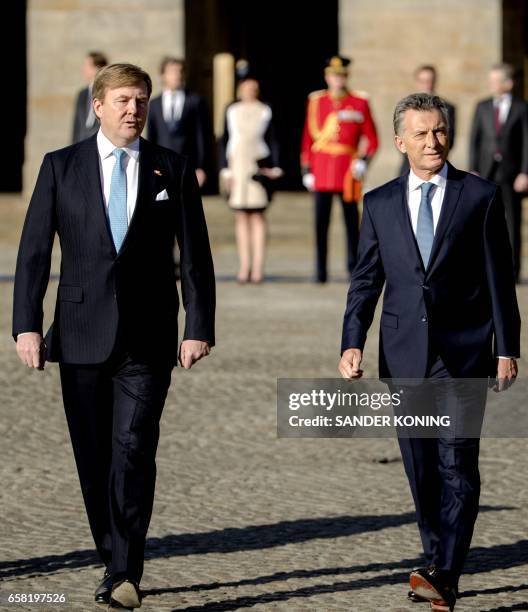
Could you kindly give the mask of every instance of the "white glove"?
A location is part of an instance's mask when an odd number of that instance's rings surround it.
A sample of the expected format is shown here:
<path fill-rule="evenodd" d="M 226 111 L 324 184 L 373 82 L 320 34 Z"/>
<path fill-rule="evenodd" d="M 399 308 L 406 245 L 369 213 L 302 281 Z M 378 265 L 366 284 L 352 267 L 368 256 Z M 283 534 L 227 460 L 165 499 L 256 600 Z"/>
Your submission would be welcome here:
<path fill-rule="evenodd" d="M 367 162 L 362 159 L 357 159 L 352 162 L 352 174 L 355 180 L 362 180 L 366 172 L 367 166 Z"/>
<path fill-rule="evenodd" d="M 315 178 L 313 174 L 311 173 L 307 173 L 302 176 L 302 183 L 305 188 L 309 191 L 313 191 L 314 190 L 315 182 Z"/>

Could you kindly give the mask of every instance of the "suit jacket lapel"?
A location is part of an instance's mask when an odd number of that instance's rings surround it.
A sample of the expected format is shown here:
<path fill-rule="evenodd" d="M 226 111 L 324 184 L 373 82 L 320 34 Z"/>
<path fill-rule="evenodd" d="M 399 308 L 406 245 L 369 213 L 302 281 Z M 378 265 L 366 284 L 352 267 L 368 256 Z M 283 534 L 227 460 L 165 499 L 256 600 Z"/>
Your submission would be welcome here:
<path fill-rule="evenodd" d="M 141 218 L 144 208 L 150 201 L 154 199 L 156 190 L 155 159 L 152 149 L 148 142 L 140 137 L 140 147 L 138 177 L 138 187 L 136 203 L 133 214 L 130 220 L 129 227 L 121 248 L 118 255 L 120 255 L 130 246 L 138 232 L 141 225 Z"/>
<path fill-rule="evenodd" d="M 510 123 L 514 120 L 517 109 L 517 103 L 516 98 L 512 97 L 510 107 L 507 115 L 503 124 L 502 123 L 500 134 L 501 136 L 505 134 L 507 129 L 510 127 Z"/>
<path fill-rule="evenodd" d="M 178 123 L 185 120 L 187 113 L 188 115 L 190 100 L 189 91 L 185 89 L 184 92 L 184 101 L 180 117 L 177 122 Z"/>
<path fill-rule="evenodd" d="M 398 178 L 393 188 L 392 197 L 395 212 L 404 237 L 404 242 L 409 248 L 409 255 L 413 261 L 419 262 L 423 270 L 423 264 L 412 227 L 408 206 L 408 174 Z"/>
<path fill-rule="evenodd" d="M 114 243 L 109 227 L 101 184 L 99 157 L 97 147 L 96 135 L 93 135 L 81 145 L 74 162 L 74 170 L 77 176 L 80 189 L 82 195 L 88 208 L 93 211 L 93 216 L 94 222 L 98 224 L 101 232 L 115 256 L 116 254 Z"/>
<path fill-rule="evenodd" d="M 437 263 L 446 232 L 450 225 L 452 218 L 457 206 L 462 190 L 462 182 L 458 179 L 456 170 L 452 165 L 448 163 L 448 173 L 445 191 L 440 215 L 435 233 L 427 271 L 427 276 L 429 276 Z"/>

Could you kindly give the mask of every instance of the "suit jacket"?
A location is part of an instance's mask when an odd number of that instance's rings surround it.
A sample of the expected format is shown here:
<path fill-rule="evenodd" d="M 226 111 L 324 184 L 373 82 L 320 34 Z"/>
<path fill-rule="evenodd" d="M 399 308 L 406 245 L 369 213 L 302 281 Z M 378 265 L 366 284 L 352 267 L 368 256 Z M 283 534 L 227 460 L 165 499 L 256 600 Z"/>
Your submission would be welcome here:
<path fill-rule="evenodd" d="M 503 180 L 511 183 L 520 172 L 528 173 L 528 106 L 525 101 L 519 98 L 512 97 L 511 108 L 498 136 L 495 129 L 493 99 L 489 98 L 479 103 L 476 108 L 473 121 L 470 139 L 470 170 L 478 172 L 484 178 L 492 179 L 494 170 L 494 155 L 499 150 L 502 156 L 501 168 Z"/>
<path fill-rule="evenodd" d="M 447 108 L 448 113 L 449 125 L 448 135 L 449 141 L 449 146 L 451 150 L 454 146 L 455 142 L 456 128 L 456 107 L 444 99 L 444 102 Z M 399 173 L 400 175 L 405 174 L 409 172 L 410 168 L 407 155 L 403 153 L 402 158 L 402 163 L 400 167 Z"/>
<path fill-rule="evenodd" d="M 75 104 L 74 113 L 72 135 L 72 143 L 75 143 L 90 137 L 99 130 L 99 122 L 96 117 L 92 127 L 88 128 L 86 127 L 86 123 L 90 99 L 90 89 L 87 87 L 79 91 Z"/>
<path fill-rule="evenodd" d="M 58 235 L 62 253 L 60 277 L 53 324 L 46 337 L 48 360 L 79 364 L 103 363 L 113 350 L 118 332 L 132 355 L 138 358 L 177 361 L 178 301 L 173 250 L 176 236 L 180 247 L 182 295 L 186 316 L 184 338 L 203 340 L 214 344 L 215 287 L 213 266 L 203 208 L 194 172 L 187 160 L 178 154 L 141 139 L 137 202 L 124 243 L 117 254 L 110 233 L 101 187 L 97 142 L 95 136 L 79 143 L 48 154 L 44 158 L 24 224 L 17 262 L 14 293 L 13 335 L 28 331 L 43 333 L 43 300 L 48 281 L 54 234 Z M 166 188 L 169 199 L 156 201 L 156 196 Z"/>
<path fill-rule="evenodd" d="M 494 371 L 494 355 L 515 357 L 519 355 L 520 320 L 515 291 L 510 248 L 500 193 L 496 185 L 473 175 L 460 171 L 449 165 L 445 194 L 427 269 L 423 266 L 409 216 L 407 200 L 407 177 L 400 177 L 370 192 L 365 195 L 357 265 L 352 275 L 343 327 L 342 350 L 353 348 L 363 349 L 379 296 L 385 284 L 380 331 L 379 364 L 380 377 L 421 378 L 425 376 L 429 358 L 440 355 L 452 377 L 486 377 Z"/>
<path fill-rule="evenodd" d="M 180 119 L 172 125 L 164 121 L 162 109 L 162 96 L 154 97 L 149 106 L 149 113 L 147 127 L 149 141 L 161 145 L 188 157 L 190 163 L 193 168 L 207 169 L 210 165 L 210 156 L 212 148 L 212 130 L 206 105 L 204 99 L 200 96 L 185 90 L 185 99 Z"/>

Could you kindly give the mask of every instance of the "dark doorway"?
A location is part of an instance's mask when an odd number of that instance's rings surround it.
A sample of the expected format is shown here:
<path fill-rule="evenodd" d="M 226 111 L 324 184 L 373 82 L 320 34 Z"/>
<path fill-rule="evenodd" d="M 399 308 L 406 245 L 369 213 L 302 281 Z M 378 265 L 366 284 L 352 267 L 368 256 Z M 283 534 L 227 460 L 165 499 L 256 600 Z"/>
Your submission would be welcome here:
<path fill-rule="evenodd" d="M 0 192 L 20 192 L 22 188 L 22 171 L 24 160 L 24 141 L 26 132 L 27 94 L 26 71 L 26 4 L 25 0 L 9 4 L 9 18 L 5 19 L 0 38 L 0 54 L 5 60 L 3 66 L 4 83 L 8 88 L 0 98 L 0 116 L 7 118 L 2 127 L 3 139 L 10 154 L 4 157 L 0 174 Z"/>
<path fill-rule="evenodd" d="M 299 151 L 307 96 L 309 92 L 324 87 L 323 72 L 325 60 L 338 51 L 338 0 L 326 0 L 325 4 L 280 0 L 269 0 L 265 2 L 250 2 L 246 0 L 186 0 L 185 7 L 187 73 L 189 86 L 206 96 L 212 106 L 212 60 L 215 53 L 230 52 L 238 59 L 243 58 L 249 61 L 251 70 L 260 81 L 262 99 L 272 106 L 282 153 L 282 164 L 285 174 L 282 187 L 286 189 L 300 189 Z"/>
<path fill-rule="evenodd" d="M 524 0 L 502 0 L 502 51 L 503 61 L 514 65 L 516 75 L 515 82 L 515 93 L 521 97 L 528 97 L 528 81 L 525 74 L 525 69 L 528 64 L 528 12 L 525 6 Z"/>

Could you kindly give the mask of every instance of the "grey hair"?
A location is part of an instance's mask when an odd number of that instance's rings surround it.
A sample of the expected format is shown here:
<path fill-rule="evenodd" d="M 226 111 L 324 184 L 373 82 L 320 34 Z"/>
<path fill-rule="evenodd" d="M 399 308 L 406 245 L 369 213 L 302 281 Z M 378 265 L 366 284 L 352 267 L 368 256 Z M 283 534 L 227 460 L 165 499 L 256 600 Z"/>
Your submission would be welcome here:
<path fill-rule="evenodd" d="M 415 93 L 407 96 L 398 102 L 395 108 L 393 118 L 394 134 L 400 134 L 404 115 L 406 111 L 410 110 L 423 111 L 427 111 L 438 110 L 441 114 L 448 130 L 449 128 L 449 116 L 447 106 L 443 99 L 438 96 L 425 93 Z"/>

